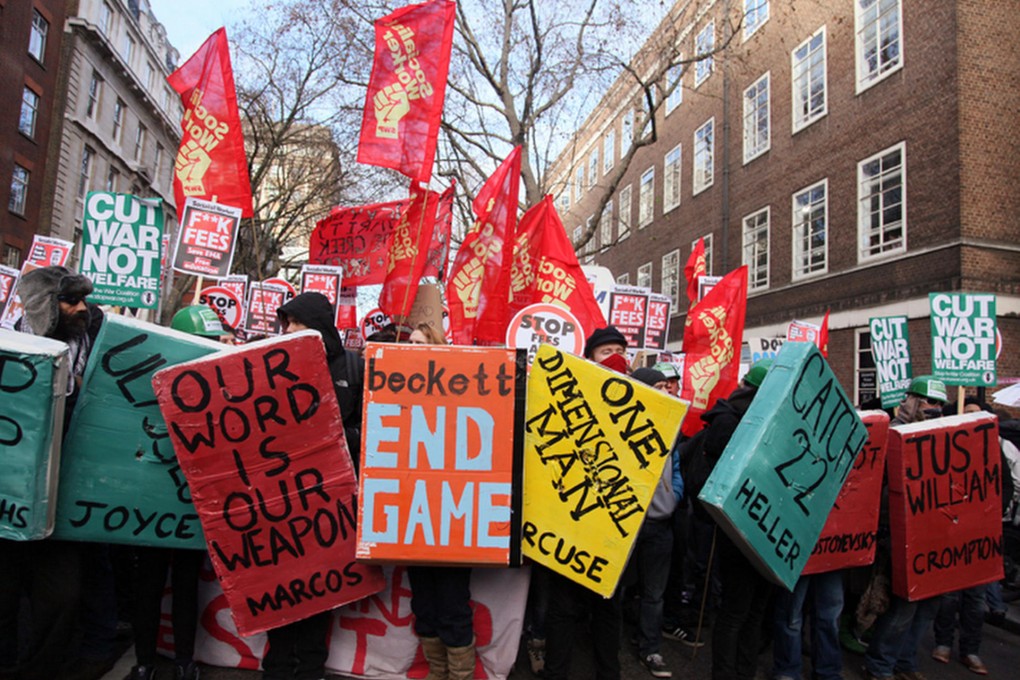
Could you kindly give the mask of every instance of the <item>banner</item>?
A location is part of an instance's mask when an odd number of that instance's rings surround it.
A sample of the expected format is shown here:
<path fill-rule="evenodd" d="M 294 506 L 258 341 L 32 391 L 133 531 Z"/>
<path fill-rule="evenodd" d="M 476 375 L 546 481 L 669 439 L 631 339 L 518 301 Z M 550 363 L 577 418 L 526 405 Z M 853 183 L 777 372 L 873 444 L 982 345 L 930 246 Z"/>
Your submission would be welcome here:
<path fill-rule="evenodd" d="M 560 350 L 579 356 L 583 354 L 585 335 L 579 321 L 567 310 L 555 304 L 538 303 L 525 307 L 517 313 L 508 326 L 506 341 L 507 347 L 527 350 L 527 363 L 529 367 L 533 364 L 538 348 L 542 344 L 548 344 Z"/>
<path fill-rule="evenodd" d="M 447 299 L 450 312 L 451 332 L 455 343 L 463 345 L 502 343 L 511 314 L 509 306 L 511 268 L 513 257 L 509 244 L 515 233 L 520 181 L 521 147 L 514 148 L 492 176 L 482 186 L 472 204 L 476 220 L 460 246 L 450 274 L 447 290 Z"/>
<path fill-rule="evenodd" d="M 301 270 L 301 292 L 317 292 L 326 296 L 334 310 L 334 324 L 341 329 L 340 300 L 340 292 L 342 288 L 343 276 L 343 269 L 339 267 L 326 265 L 314 265 L 304 264 Z"/>
<path fill-rule="evenodd" d="M 667 295 L 656 293 L 650 293 L 648 300 L 645 331 L 645 340 L 644 347 L 653 350 L 665 350 L 668 339 L 668 334 L 671 311 L 671 298 Z"/>
<path fill-rule="evenodd" d="M 541 344 L 529 376 L 525 436 L 523 555 L 607 598 L 614 593 L 673 445 L 688 404 L 613 371 Z"/>
<path fill-rule="evenodd" d="M 792 591 L 808 559 L 845 480 L 867 438 L 867 429 L 820 352 L 814 344 L 791 342 L 785 343 L 698 497 L 715 520 L 764 577 Z"/>
<path fill-rule="evenodd" d="M 112 313 L 106 317 L 94 344 L 83 378 L 81 391 L 65 437 L 55 531 L 57 539 L 192 549 L 205 549 L 205 542 L 184 474 L 176 457 L 152 388 L 152 376 L 157 370 L 220 351 L 224 346 L 217 342 Z"/>
<path fill-rule="evenodd" d="M 43 267 L 50 266 L 66 266 L 70 258 L 70 254 L 73 248 L 73 243 L 59 238 L 35 235 L 27 258 L 25 262 Z"/>
<path fill-rule="evenodd" d="M 780 349 L 787 340 L 782 337 L 769 338 L 757 337 L 745 337 L 745 342 L 748 344 L 750 352 L 750 362 L 752 365 L 763 359 L 774 359 Z"/>
<path fill-rule="evenodd" d="M 691 401 L 691 414 L 684 422 L 684 435 L 692 436 L 703 428 L 705 422 L 699 417 L 712 407 L 718 399 L 726 397 L 738 386 L 739 362 L 746 309 L 747 269 L 746 265 L 729 273 L 703 298 L 689 310 L 685 324 L 683 346 L 685 361 L 681 397 Z"/>
<path fill-rule="evenodd" d="M 869 320 L 869 327 L 871 339 L 871 349 L 877 372 L 877 379 L 882 409 L 894 408 L 901 403 L 912 380 L 912 370 L 908 337 L 908 320 L 906 316 L 874 317 Z"/>
<path fill-rule="evenodd" d="M 188 198 L 182 213 L 172 268 L 182 273 L 221 279 L 229 274 L 236 245 L 236 236 L 241 216 L 241 210 L 224 205 Z"/>
<path fill-rule="evenodd" d="M 858 412 L 867 431 L 867 438 L 842 487 L 802 573 L 806 575 L 872 564 L 874 560 L 889 423 L 889 416 L 883 411 Z"/>
<path fill-rule="evenodd" d="M 617 285 L 610 292 L 609 313 L 609 324 L 616 327 L 624 336 L 627 340 L 627 346 L 631 349 L 642 349 L 645 345 L 645 333 L 647 321 L 647 311 L 650 289 L 644 287 Z"/>
<path fill-rule="evenodd" d="M 0 539 L 25 541 L 45 538 L 53 530 L 64 418 L 64 406 L 68 383 L 69 364 L 67 344 L 51 339 L 0 329 L 0 410 L 0 500 Z"/>
<path fill-rule="evenodd" d="M 997 385 L 996 368 L 996 298 L 995 294 L 959 293 L 930 293 L 929 297 L 931 322 L 932 352 L 932 372 L 935 377 L 950 385 L 993 387 Z"/>
<path fill-rule="evenodd" d="M 525 368 L 524 353 L 515 350 L 369 343 L 366 349 L 365 392 L 357 557 L 361 561 L 431 564 L 520 565 L 520 488 L 513 483 L 520 479 Z"/>
<path fill-rule="evenodd" d="M 329 216 L 318 222 L 310 237 L 308 263 L 330 265 L 342 267 L 344 272 L 344 285 L 352 287 L 364 285 L 380 284 L 384 282 L 388 263 L 388 251 L 394 230 L 409 200 L 405 200 L 344 208 L 335 208 Z"/>
<path fill-rule="evenodd" d="M 238 112 L 235 87 L 225 28 L 220 28 L 212 34 L 188 60 L 166 79 L 181 97 L 183 108 L 181 141 L 175 163 L 174 186 L 175 203 L 179 209 L 191 197 L 235 207 L 243 218 L 253 217 L 252 196 L 242 128 Z"/>
<path fill-rule="evenodd" d="M 982 411 L 890 427 L 888 454 L 889 511 L 893 553 L 892 589 L 897 596 L 914 601 L 998 580 L 1003 577 L 1002 509 L 1000 493 L 1002 474 L 996 415 Z"/>
<path fill-rule="evenodd" d="M 281 334 L 281 323 L 276 311 L 285 303 L 287 291 L 283 286 L 260 282 L 252 282 L 249 287 L 250 291 L 245 313 L 244 326 L 245 330 L 251 334 L 273 336 Z"/>
<path fill-rule="evenodd" d="M 511 292 L 513 297 L 510 312 L 517 315 L 524 307 L 540 303 L 556 304 L 568 310 L 580 324 L 579 332 L 586 337 L 597 328 L 606 327 L 605 318 L 575 254 L 574 250 L 557 213 L 551 195 L 547 197 L 527 211 L 521 219 L 517 229 L 511 273 Z"/>
<path fill-rule="evenodd" d="M 378 592 L 385 586 L 379 569 L 354 562 L 357 505 L 355 472 L 346 445 L 340 414 L 319 333 L 305 331 L 159 370 L 152 384 L 201 520 L 213 566 L 222 585 L 237 629 L 245 635 L 278 627 Z"/>
<path fill-rule="evenodd" d="M 89 297 L 89 302 L 145 309 L 156 309 L 159 300 L 161 243 L 164 221 L 162 199 L 141 199 L 131 195 L 106 192 L 89 192 L 86 196 L 83 220 L 81 273 L 93 282 L 94 288 Z"/>
<path fill-rule="evenodd" d="M 379 307 L 392 317 L 404 318 L 409 314 L 417 293 L 419 284 L 428 263 L 428 257 L 424 244 L 431 244 L 434 231 L 439 195 L 412 183 L 408 207 L 404 210 L 395 230 L 389 252 L 386 276 L 379 297 Z"/>
<path fill-rule="evenodd" d="M 375 58 L 366 96 L 357 157 L 357 162 L 394 169 L 413 180 L 427 185 L 431 178 L 444 99 L 454 26 L 455 4 L 452 0 L 432 0 L 421 4 L 403 7 L 375 22 Z"/>

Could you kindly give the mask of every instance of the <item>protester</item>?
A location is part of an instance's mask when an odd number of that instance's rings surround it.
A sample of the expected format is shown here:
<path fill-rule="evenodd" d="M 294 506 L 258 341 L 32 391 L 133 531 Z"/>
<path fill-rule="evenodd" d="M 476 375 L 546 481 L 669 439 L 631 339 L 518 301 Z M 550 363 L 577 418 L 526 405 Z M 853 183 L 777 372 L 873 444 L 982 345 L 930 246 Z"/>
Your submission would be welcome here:
<path fill-rule="evenodd" d="M 869 644 L 865 654 L 865 680 L 922 680 L 922 675 L 918 672 L 917 653 L 920 638 L 931 625 L 938 609 L 939 597 L 912 602 L 897 596 L 889 591 L 891 580 L 891 553 L 887 488 L 884 484 L 879 522 L 872 582 L 858 606 L 859 626 L 862 618 L 870 618 L 876 615 Z M 930 375 L 916 377 L 912 380 L 891 424 L 900 425 L 924 421 L 942 416 L 941 407 L 948 401 L 944 383 Z"/>
<path fill-rule="evenodd" d="M 135 550 L 133 566 L 135 589 L 135 610 L 133 618 L 133 628 L 136 662 L 124 680 L 152 680 L 155 676 L 157 664 L 157 644 L 161 618 L 161 606 L 168 570 L 171 576 L 171 617 L 174 645 L 175 676 L 177 680 L 199 680 L 200 671 L 193 658 L 198 620 L 198 590 L 199 574 L 206 555 L 204 551 L 146 546 L 137 546 Z M 179 310 L 172 319 L 170 328 L 186 333 L 219 341 L 233 337 L 212 309 L 203 305 L 193 305 Z"/>
<path fill-rule="evenodd" d="M 348 447 L 356 471 L 359 464 L 361 411 L 364 373 L 361 358 L 343 347 L 338 331 L 334 324 L 334 311 L 328 299 L 321 293 L 307 292 L 298 295 L 280 307 L 277 312 L 284 335 L 307 329 L 318 331 L 325 345 L 327 361 L 341 415 Z M 328 656 L 327 638 L 332 615 L 327 611 L 296 622 L 268 631 L 268 647 L 262 662 L 264 680 L 315 680 L 325 677 L 325 666 Z"/>
<path fill-rule="evenodd" d="M 813 680 L 842 680 L 842 652 L 839 639 L 841 615 L 844 595 L 842 569 L 828 572 L 800 576 L 791 592 L 778 588 L 775 602 L 773 644 L 773 667 L 772 676 L 774 680 L 797 680 L 801 677 L 802 665 L 802 632 L 805 609 L 809 611 L 810 651 L 812 674 Z"/>
<path fill-rule="evenodd" d="M 725 533 L 717 528 L 715 532 L 716 549 L 721 585 L 721 602 L 712 637 L 712 680 L 749 680 L 755 677 L 757 656 L 764 618 L 774 587 L 754 566 Z M 750 406 L 772 363 L 771 359 L 762 359 L 753 365 L 738 388 L 725 399 L 719 399 L 712 408 L 701 416 L 705 423 L 703 450 L 705 458 L 712 467 L 718 462 L 738 425 Z"/>
<path fill-rule="evenodd" d="M 423 345 L 446 345 L 445 339 L 439 331 L 426 323 L 419 323 L 409 335 L 408 340 L 410 344 Z"/>
<path fill-rule="evenodd" d="M 677 365 L 666 361 L 655 363 L 652 368 L 665 376 L 667 385 L 666 392 L 672 396 L 678 397 L 680 392 L 680 380 L 681 378 L 679 369 Z"/>
<path fill-rule="evenodd" d="M 627 569 L 629 573 L 626 580 L 640 583 L 640 604 L 638 620 L 638 651 L 641 662 L 655 678 L 668 678 L 673 676 L 660 654 L 661 632 L 663 624 L 663 599 L 669 575 L 673 548 L 673 514 L 683 495 L 683 482 L 680 474 L 679 453 L 675 447 L 670 453 L 652 497 L 644 520 L 638 533 Z M 661 372 L 651 368 L 637 368 L 632 375 L 634 379 L 669 394 L 668 378 Z"/>
<path fill-rule="evenodd" d="M 49 680 L 69 677 L 71 671 L 77 674 L 85 670 L 96 673 L 113 665 L 107 657 L 99 658 L 75 671 L 70 664 L 82 593 L 82 546 L 76 543 L 49 539 L 34 541 L 12 541 L 0 539 L 0 677 L 11 677 L 23 680 Z M 24 305 L 24 314 L 16 326 L 19 331 L 62 341 L 68 345 L 70 369 L 66 391 L 64 431 L 77 400 L 89 355 L 103 320 L 102 310 L 84 300 L 93 287 L 87 278 L 61 266 L 49 266 L 26 272 L 19 284 L 18 291 Z M 23 596 L 29 604 L 27 646 L 19 651 L 19 610 Z M 109 632 L 104 625 L 96 625 L 97 631 Z M 114 614 L 113 632 L 115 636 L 116 619 Z"/>
<path fill-rule="evenodd" d="M 548 680 L 567 680 L 570 674 L 571 658 L 579 629 L 590 616 L 590 632 L 593 648 L 596 680 L 620 680 L 619 648 L 622 622 L 620 589 L 610 597 L 606 598 L 556 573 L 548 571 L 549 606 L 546 618 L 546 635 L 544 677 Z M 585 358 L 622 373 L 628 373 L 626 338 L 613 326 L 596 329 L 587 339 L 584 350 Z"/>

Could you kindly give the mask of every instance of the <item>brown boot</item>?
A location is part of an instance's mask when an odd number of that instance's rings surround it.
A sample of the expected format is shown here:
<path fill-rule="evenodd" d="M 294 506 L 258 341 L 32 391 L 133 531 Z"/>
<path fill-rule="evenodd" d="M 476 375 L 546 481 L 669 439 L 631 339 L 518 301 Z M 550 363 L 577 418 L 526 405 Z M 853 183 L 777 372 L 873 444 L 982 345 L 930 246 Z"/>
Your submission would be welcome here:
<path fill-rule="evenodd" d="M 447 654 L 449 674 L 449 680 L 472 680 L 475 667 L 475 659 L 476 657 L 474 639 L 471 644 L 461 647 L 447 647 Z"/>
<path fill-rule="evenodd" d="M 429 672 L 425 680 L 448 680 L 449 675 L 447 661 L 447 649 L 439 637 L 422 637 L 420 640 L 425 658 L 429 665 Z"/>

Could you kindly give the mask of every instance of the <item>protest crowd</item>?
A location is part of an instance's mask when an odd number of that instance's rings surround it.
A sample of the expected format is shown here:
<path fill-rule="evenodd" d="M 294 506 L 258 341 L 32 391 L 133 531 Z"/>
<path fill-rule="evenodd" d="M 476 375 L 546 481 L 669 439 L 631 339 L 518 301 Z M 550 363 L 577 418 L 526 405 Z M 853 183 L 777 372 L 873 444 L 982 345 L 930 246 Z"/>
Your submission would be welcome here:
<path fill-rule="evenodd" d="M 251 209 L 251 188 L 238 187 L 238 146 L 210 147 L 205 179 L 175 182 L 182 217 L 172 258 L 162 234 L 162 212 L 141 198 L 90 191 L 84 217 L 90 225 L 134 213 L 137 249 L 151 246 L 152 281 L 128 280 L 69 262 L 73 244 L 42 238 L 39 258 L 25 265 L 4 301 L 0 346 L 0 680 L 100 679 L 132 644 L 136 663 L 124 680 L 197 679 L 215 665 L 260 671 L 266 680 L 343 677 L 460 680 L 507 677 L 514 665 L 546 680 L 576 679 L 576 653 L 588 652 L 596 680 L 621 680 L 621 655 L 633 653 L 652 678 L 673 677 L 663 646 L 675 644 L 710 655 L 712 679 L 920 680 L 919 657 L 989 675 L 981 656 L 982 628 L 1001 624 L 1020 587 L 1020 421 L 1008 410 L 995 410 L 968 379 L 920 373 L 886 386 L 872 403 L 852 404 L 827 361 L 827 327 L 797 322 L 777 353 L 741 364 L 748 267 L 698 287 L 706 273 L 704 243 L 698 243 L 685 271 L 689 302 L 681 354 L 666 350 L 670 298 L 626 285 L 598 291 L 579 264 L 549 196 L 517 219 L 520 147 L 476 190 L 475 220 L 447 272 L 452 193 L 428 190 L 452 27 L 453 2 L 434 0 L 399 11 L 377 22 L 377 43 L 390 66 L 372 72 L 359 159 L 399 170 L 414 181 L 407 199 L 388 207 L 338 208 L 315 227 L 301 280 L 250 281 L 231 272 L 232 247 Z M 188 108 L 232 80 L 204 66 L 209 54 L 230 69 L 222 28 L 169 80 Z M 190 300 L 161 324 L 151 322 L 168 272 L 196 278 Z M 991 311 L 974 326 L 994 334 L 994 295 L 932 293 L 932 314 L 961 304 Z M 360 326 L 348 286 L 381 284 L 379 305 Z M 382 235 L 380 252 L 348 258 L 339 244 L 367 227 Z M 446 66 L 407 58 L 415 35 L 445 44 Z M 240 129 L 227 97 L 207 101 L 228 128 Z M 416 161 L 401 145 L 428 138 Z M 393 106 L 393 81 L 414 93 Z M 422 31 L 415 22 L 439 21 L 444 30 Z M 846 668 L 844 651 L 858 655 L 860 668 Z"/>

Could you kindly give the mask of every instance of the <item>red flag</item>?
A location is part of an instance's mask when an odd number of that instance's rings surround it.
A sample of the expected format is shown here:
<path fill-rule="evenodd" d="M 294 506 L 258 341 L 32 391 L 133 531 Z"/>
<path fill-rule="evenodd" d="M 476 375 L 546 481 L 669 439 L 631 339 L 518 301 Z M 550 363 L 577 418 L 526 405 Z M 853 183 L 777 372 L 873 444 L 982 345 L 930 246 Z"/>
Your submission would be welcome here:
<path fill-rule="evenodd" d="M 595 330 L 606 326 L 606 321 L 580 266 L 573 248 L 555 208 L 552 196 L 547 197 L 527 211 L 520 220 L 514 247 L 514 256 L 511 274 L 511 317 L 527 305 L 544 302 L 558 304 L 571 312 L 581 324 L 584 338 Z"/>
<path fill-rule="evenodd" d="M 687 318 L 683 344 L 685 355 L 684 377 L 681 398 L 690 401 L 691 406 L 681 428 L 685 435 L 692 436 L 705 425 L 699 416 L 712 407 L 717 399 L 729 395 L 738 385 L 739 363 L 746 309 L 747 287 L 747 265 L 729 273 L 689 311 Z"/>
<path fill-rule="evenodd" d="M 309 239 L 309 263 L 342 266 L 344 270 L 344 287 L 384 283 L 388 265 L 388 252 L 394 231 L 409 200 L 404 200 L 346 208 L 334 208 L 330 215 L 317 223 Z"/>
<path fill-rule="evenodd" d="M 225 29 L 221 28 L 212 34 L 190 59 L 167 78 L 168 82 L 181 97 L 184 110 L 181 125 L 183 132 L 175 164 L 174 189 L 177 207 L 183 206 L 186 197 L 195 197 L 242 209 L 242 217 L 253 217 L 252 197 L 243 134 L 237 107 L 236 94 Z"/>
<path fill-rule="evenodd" d="M 436 211 L 436 219 L 428 254 L 428 260 L 423 276 L 430 276 L 441 280 L 445 279 L 451 239 L 451 233 L 455 187 L 455 180 L 440 196 Z"/>
<path fill-rule="evenodd" d="M 687 294 L 689 302 L 688 311 L 697 303 L 698 284 L 698 278 L 708 273 L 707 269 L 705 255 L 705 247 L 703 238 L 699 238 L 697 242 L 694 246 L 684 269 L 684 275 L 687 282 Z"/>
<path fill-rule="evenodd" d="M 406 6 L 375 22 L 375 58 L 367 92 L 359 141 L 358 162 L 391 168 L 425 185 L 431 178 L 451 53 L 455 6 L 453 0 L 433 0 L 427 3 Z"/>
<path fill-rule="evenodd" d="M 829 325 L 829 311 L 828 307 L 823 319 L 819 333 L 818 344 L 819 349 L 822 355 L 827 359 L 828 353 Z"/>
<path fill-rule="evenodd" d="M 447 289 L 447 296 L 451 329 L 455 344 L 504 343 L 505 331 L 510 319 L 509 304 L 512 255 L 506 247 L 515 233 L 520 177 L 521 147 L 517 146 L 482 187 L 472 205 L 477 218 L 460 247 L 451 271 Z"/>
<path fill-rule="evenodd" d="M 392 318 L 408 316 L 415 299 L 419 283 L 428 262 L 428 250 L 423 245 L 432 241 L 439 195 L 412 183 L 408 207 L 404 210 L 392 237 L 387 271 L 384 284 L 379 298 L 379 307 Z"/>

